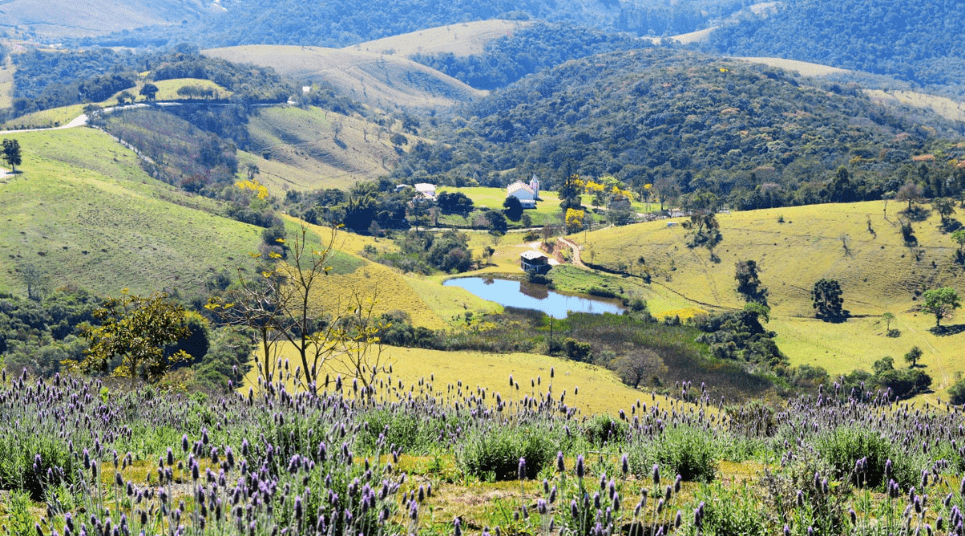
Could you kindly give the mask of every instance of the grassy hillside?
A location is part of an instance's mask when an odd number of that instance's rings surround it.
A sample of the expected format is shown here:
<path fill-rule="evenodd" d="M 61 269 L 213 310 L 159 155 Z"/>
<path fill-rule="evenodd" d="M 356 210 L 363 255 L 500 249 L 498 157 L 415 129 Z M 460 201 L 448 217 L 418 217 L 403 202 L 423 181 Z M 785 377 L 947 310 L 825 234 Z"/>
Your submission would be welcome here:
<path fill-rule="evenodd" d="M 657 396 L 652 399 L 650 394 L 625 386 L 610 370 L 592 365 L 539 354 L 494 354 L 475 352 L 445 352 L 432 350 L 386 347 L 387 363 L 392 365 L 393 382 L 401 381 L 405 386 L 431 384 L 438 390 L 446 390 L 446 386 L 462 385 L 464 389 L 475 390 L 480 387 L 491 393 L 501 393 L 505 399 L 521 399 L 525 396 L 545 395 L 549 386 L 557 397 L 565 392 L 566 405 L 580 410 L 582 417 L 603 414 L 614 415 L 644 400 L 649 405 L 655 403 L 666 404 L 670 401 L 665 396 Z M 282 349 L 280 356 L 295 364 L 299 356 L 291 346 Z M 257 376 L 251 373 L 240 391 L 246 393 L 249 385 L 256 387 Z M 520 385 L 518 391 L 508 385 L 510 376 Z M 332 370 L 333 378 L 339 369 L 333 365 Z M 531 382 L 535 383 L 538 377 L 541 384 L 532 387 Z M 550 378 L 551 368 L 555 378 Z"/>
<path fill-rule="evenodd" d="M 277 196 L 287 189 L 308 190 L 331 187 L 346 188 L 358 181 L 373 180 L 388 173 L 400 158 L 390 141 L 392 132 L 385 127 L 356 116 L 349 116 L 314 108 L 287 107 L 283 108 L 263 108 L 249 120 L 250 150 L 239 158 L 242 163 L 254 163 L 260 170 L 260 180 L 271 188 Z M 418 139 L 407 133 L 413 144 Z"/>
<path fill-rule="evenodd" d="M 167 25 L 195 19 L 202 14 L 212 10 L 212 5 L 198 0 L 167 0 L 157 1 L 135 0 L 107 3 L 91 0 L 72 1 L 68 0 L 55 0 L 39 3 L 28 0 L 12 0 L 4 4 L 5 24 L 17 29 L 17 36 L 47 39 L 101 35 L 151 25 Z"/>
<path fill-rule="evenodd" d="M 925 221 L 913 223 L 918 245 L 906 245 L 896 223 L 905 204 L 875 202 L 871 203 L 837 204 L 718 214 L 723 240 L 715 250 L 720 262 L 712 261 L 706 248 L 687 248 L 687 230 L 679 225 L 670 227 L 667 220 L 590 232 L 581 257 L 609 270 L 632 273 L 634 280 L 648 272 L 653 279 L 647 294 L 656 305 L 663 302 L 668 294 L 689 300 L 693 305 L 709 309 L 743 307 L 743 301 L 736 291 L 735 262 L 756 259 L 762 271 L 760 278 L 770 293 L 768 299 L 773 314 L 769 328 L 777 331 L 779 346 L 796 364 L 822 365 L 834 375 L 860 367 L 870 370 L 873 362 L 888 354 L 898 361 L 915 344 L 925 350 L 927 371 L 934 376 L 936 388 L 947 388 L 955 379 L 955 372 L 965 370 L 964 334 L 937 336 L 929 332 L 935 318 L 918 310 L 920 291 L 950 285 L 965 293 L 965 269 L 954 261 L 955 242 L 939 229 L 939 217 L 933 214 Z M 823 277 L 840 281 L 845 307 L 855 317 L 840 325 L 814 320 L 810 294 L 814 282 Z M 901 337 L 887 338 L 880 316 L 887 311 L 896 315 Z M 942 324 L 963 326 L 961 311 L 954 318 L 946 319 Z M 572 237 L 583 245 L 583 234 Z"/>
<path fill-rule="evenodd" d="M 52 287 L 74 284 L 100 294 L 116 294 L 124 286 L 137 293 L 173 288 L 190 295 L 199 291 L 207 274 L 212 270 L 233 269 L 248 264 L 247 251 L 255 251 L 260 241 L 260 229 L 220 217 L 220 207 L 208 199 L 183 194 L 148 177 L 140 167 L 137 156 L 101 132 L 88 128 L 16 134 L 24 155 L 21 174 L 6 177 L 0 185 L 0 212 L 5 220 L 0 229 L 0 243 L 5 253 L 0 261 L 0 287 L 21 293 L 22 284 L 15 273 L 19 265 L 34 265 L 49 276 Z"/>
<path fill-rule="evenodd" d="M 451 106 L 471 101 L 482 96 L 481 92 L 475 90 L 456 80 L 415 62 L 397 56 L 348 50 L 327 49 L 318 47 L 272 46 L 258 46 L 252 45 L 205 50 L 204 54 L 240 63 L 250 63 L 273 68 L 283 76 L 302 81 L 324 83 L 335 87 L 340 93 L 358 101 L 387 110 L 412 107 L 430 108 Z"/>
<path fill-rule="evenodd" d="M 461 23 L 425 29 L 357 44 L 345 48 L 349 50 L 409 57 L 420 54 L 431 55 L 448 53 L 457 56 L 466 56 L 483 53 L 487 44 L 493 40 L 510 35 L 532 24 L 526 21 L 501 20 L 497 19 Z"/>

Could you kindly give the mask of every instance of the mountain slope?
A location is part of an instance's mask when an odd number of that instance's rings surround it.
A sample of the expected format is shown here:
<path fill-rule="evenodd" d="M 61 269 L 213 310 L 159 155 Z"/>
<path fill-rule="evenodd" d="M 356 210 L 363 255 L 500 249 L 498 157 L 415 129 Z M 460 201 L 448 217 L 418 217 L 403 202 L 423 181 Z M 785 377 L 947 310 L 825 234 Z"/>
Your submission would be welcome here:
<path fill-rule="evenodd" d="M 211 200 L 186 194 L 150 178 L 141 168 L 136 154 L 114 142 L 108 134 L 92 129 L 75 129 L 15 134 L 23 150 L 22 173 L 0 179 L 0 212 L 5 220 L 0 229 L 0 247 L 5 253 L 0 260 L 0 288 L 22 289 L 16 270 L 30 264 L 48 275 L 51 287 L 73 284 L 103 295 L 115 295 L 124 287 L 141 294 L 163 289 L 176 290 L 187 297 L 198 295 L 209 273 L 224 269 L 232 272 L 251 263 L 247 252 L 256 251 L 261 239 L 261 229 L 219 216 L 223 208 Z"/>
<path fill-rule="evenodd" d="M 784 71 L 693 53 L 654 48 L 587 57 L 529 77 L 467 109 L 447 135 L 450 145 L 438 145 L 407 158 L 406 169 L 422 169 L 443 181 L 468 176 L 493 187 L 535 172 L 553 188 L 570 172 L 595 177 L 609 173 L 637 188 L 652 183 L 666 199 L 705 190 L 738 206 L 767 206 L 757 190 L 765 182 L 779 186 L 784 204 L 821 202 L 820 184 L 839 166 L 849 166 L 861 180 L 852 185 L 856 197 L 874 199 L 903 185 L 906 167 L 918 167 L 911 157 L 929 150 L 939 132 L 960 136 L 962 123 L 944 123 L 929 115 L 905 116 L 873 103 L 858 88 L 800 78 Z M 949 159 L 940 159 L 941 173 L 950 174 Z M 508 176 L 488 174 L 489 170 L 515 171 Z"/>
<path fill-rule="evenodd" d="M 150 25 L 165 25 L 180 24 L 217 11 L 217 3 L 209 3 L 198 0 L 126 0 L 115 2 L 106 2 L 95 0 L 48 0 L 41 2 L 30 0 L 9 0 L 2 5 L 4 26 L 13 27 L 26 32 L 16 37 L 30 37 L 46 39 L 58 39 L 68 37 L 94 36 L 123 31 Z"/>
<path fill-rule="evenodd" d="M 725 26 L 712 33 L 709 44 L 710 49 L 727 54 L 753 56 L 774 56 L 893 76 L 906 80 L 932 85 L 957 85 L 959 94 L 965 78 L 959 67 L 965 56 L 965 45 L 961 38 L 965 31 L 965 21 L 954 9 L 955 3 L 942 0 L 886 0 L 869 3 L 858 0 L 795 0 L 781 3 L 777 10 L 764 16 L 746 18 L 739 23 Z"/>
<path fill-rule="evenodd" d="M 427 108 L 451 106 L 481 97 L 483 93 L 429 68 L 401 57 L 350 50 L 339 50 L 316 47 L 270 46 L 242 46 L 207 50 L 203 54 L 239 63 L 247 63 L 274 68 L 280 75 L 302 81 L 324 83 L 335 87 L 340 93 L 357 101 L 388 110 L 397 108 L 420 107 Z"/>

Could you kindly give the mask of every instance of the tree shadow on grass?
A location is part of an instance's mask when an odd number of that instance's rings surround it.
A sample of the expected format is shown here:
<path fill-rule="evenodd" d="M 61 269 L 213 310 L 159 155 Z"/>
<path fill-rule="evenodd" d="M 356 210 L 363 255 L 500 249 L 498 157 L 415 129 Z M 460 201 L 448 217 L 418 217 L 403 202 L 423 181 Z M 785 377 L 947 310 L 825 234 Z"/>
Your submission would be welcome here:
<path fill-rule="evenodd" d="M 948 336 L 955 335 L 960 333 L 965 332 L 965 324 L 955 324 L 957 325 L 941 326 L 933 327 L 928 330 L 932 333 L 937 336 Z"/>
<path fill-rule="evenodd" d="M 949 218 L 940 223 L 939 229 L 943 233 L 948 234 L 963 228 L 962 223 L 957 220 Z"/>

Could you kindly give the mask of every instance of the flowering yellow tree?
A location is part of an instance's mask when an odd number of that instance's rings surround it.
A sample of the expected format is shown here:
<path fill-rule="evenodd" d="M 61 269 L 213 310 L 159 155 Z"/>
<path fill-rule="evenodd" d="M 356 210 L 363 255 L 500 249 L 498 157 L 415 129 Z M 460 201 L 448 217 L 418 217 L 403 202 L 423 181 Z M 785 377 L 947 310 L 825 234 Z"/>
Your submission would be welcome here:
<path fill-rule="evenodd" d="M 577 231 L 583 228 L 585 215 L 585 211 L 570 208 L 566 210 L 565 221 L 568 232 L 572 232 Z"/>

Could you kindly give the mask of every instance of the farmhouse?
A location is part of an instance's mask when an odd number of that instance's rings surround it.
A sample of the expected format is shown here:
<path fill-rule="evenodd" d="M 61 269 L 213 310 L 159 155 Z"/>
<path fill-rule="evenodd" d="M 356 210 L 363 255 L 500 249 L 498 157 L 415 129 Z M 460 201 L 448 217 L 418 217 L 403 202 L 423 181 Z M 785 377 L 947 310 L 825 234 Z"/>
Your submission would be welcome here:
<path fill-rule="evenodd" d="M 544 274 L 548 272 L 551 266 L 548 257 L 545 255 L 536 251 L 530 250 L 523 252 L 520 256 L 520 266 L 523 271 L 530 273 Z"/>
<path fill-rule="evenodd" d="M 516 197 L 524 209 L 532 208 L 536 208 L 537 193 L 532 187 L 520 181 L 516 181 L 507 187 L 507 197 Z"/>
<path fill-rule="evenodd" d="M 436 196 L 435 185 L 427 183 L 418 183 L 413 186 L 417 192 L 417 197 L 419 197 L 428 200 L 435 200 Z"/>

